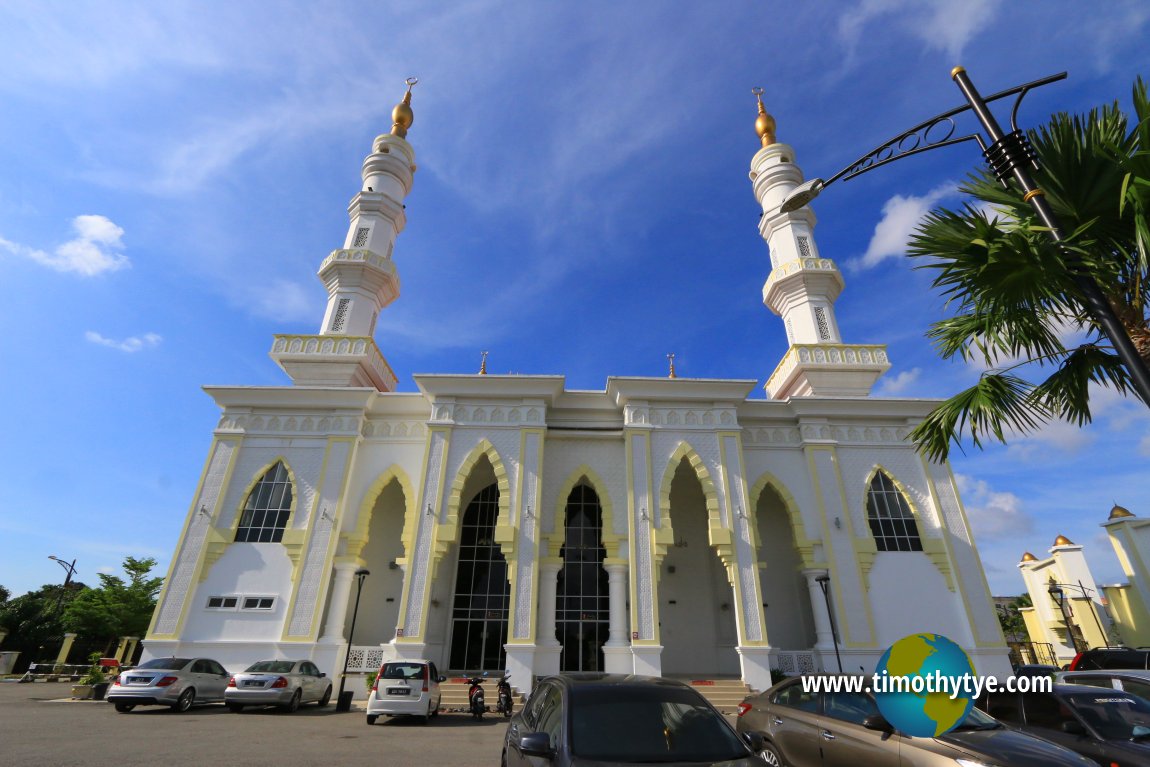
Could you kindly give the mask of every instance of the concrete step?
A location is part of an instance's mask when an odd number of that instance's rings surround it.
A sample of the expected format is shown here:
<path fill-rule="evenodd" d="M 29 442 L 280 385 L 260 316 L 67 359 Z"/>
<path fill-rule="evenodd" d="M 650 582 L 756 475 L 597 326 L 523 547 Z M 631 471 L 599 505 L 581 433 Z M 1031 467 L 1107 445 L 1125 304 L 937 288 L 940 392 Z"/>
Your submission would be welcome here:
<path fill-rule="evenodd" d="M 701 694 L 716 708 L 723 713 L 736 713 L 739 703 L 752 692 L 751 688 L 740 680 L 734 679 L 682 679 Z"/>

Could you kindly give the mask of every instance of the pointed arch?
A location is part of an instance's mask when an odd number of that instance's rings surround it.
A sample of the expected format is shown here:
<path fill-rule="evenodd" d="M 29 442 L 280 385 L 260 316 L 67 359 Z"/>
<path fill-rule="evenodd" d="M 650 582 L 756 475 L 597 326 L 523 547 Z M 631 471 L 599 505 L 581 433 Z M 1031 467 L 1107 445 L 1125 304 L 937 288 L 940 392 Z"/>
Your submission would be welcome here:
<path fill-rule="evenodd" d="M 810 568 L 816 566 L 814 559 L 814 542 L 807 536 L 805 526 L 799 506 L 793 495 L 782 481 L 770 472 L 764 472 L 753 485 L 749 493 L 749 526 L 755 551 L 758 551 L 762 543 L 758 532 L 757 515 L 761 497 L 768 487 L 779 497 L 789 518 L 796 547 L 798 551 L 804 568 Z"/>
<path fill-rule="evenodd" d="M 922 551 L 922 542 L 919 521 L 921 516 L 913 503 L 905 486 L 894 477 L 893 473 L 880 464 L 875 464 L 867 478 L 863 502 L 867 530 L 874 541 L 878 551 Z"/>
<path fill-rule="evenodd" d="M 587 485 L 598 495 L 602 517 L 602 539 L 609 558 L 626 559 L 626 553 L 622 547 L 625 538 L 615 533 L 613 505 L 607 490 L 607 485 L 591 467 L 585 464 L 571 472 L 560 487 L 556 497 L 556 507 L 552 532 L 543 534 L 546 544 L 544 556 L 557 558 L 564 542 L 567 502 L 571 492 L 580 482 Z"/>
<path fill-rule="evenodd" d="M 509 475 L 497 450 L 488 439 L 482 438 L 461 463 L 449 489 L 444 520 L 437 528 L 434 553 L 436 569 L 451 544 L 458 543 L 463 501 L 462 496 L 466 482 L 472 471 L 482 458 L 486 457 L 494 471 L 499 492 L 496 538 L 507 561 L 513 562 L 516 549 L 516 539 L 511 524 L 511 496 Z"/>
<path fill-rule="evenodd" d="M 253 492 L 261 485 L 277 465 L 282 465 L 286 476 L 286 483 L 291 493 L 291 500 L 288 506 L 287 514 L 280 526 L 277 522 L 276 527 L 284 531 L 288 530 L 296 516 L 299 499 L 298 487 L 295 476 L 290 464 L 284 456 L 280 455 L 265 464 L 255 473 L 243 491 L 231 525 L 229 539 L 236 542 L 243 515 Z"/>
<path fill-rule="evenodd" d="M 686 441 L 680 441 L 664 469 L 659 492 L 660 526 L 656 531 L 656 560 L 660 562 L 665 555 L 667 546 L 674 541 L 673 522 L 670 517 L 670 497 L 672 481 L 680 463 L 686 458 L 702 487 L 708 516 L 707 524 L 710 545 L 716 550 L 722 562 L 729 570 L 735 563 L 735 553 L 730 530 L 724 527 L 722 522 L 718 492 L 704 461 L 695 449 Z"/>
<path fill-rule="evenodd" d="M 404 521 L 402 539 L 405 561 L 413 547 L 416 526 L 414 523 L 416 498 L 412 484 L 406 472 L 397 464 L 393 464 L 377 477 L 364 495 L 357 516 L 355 528 L 342 534 L 347 556 L 358 557 L 368 541 L 372 511 L 379 497 L 391 482 L 397 482 L 404 496 Z"/>

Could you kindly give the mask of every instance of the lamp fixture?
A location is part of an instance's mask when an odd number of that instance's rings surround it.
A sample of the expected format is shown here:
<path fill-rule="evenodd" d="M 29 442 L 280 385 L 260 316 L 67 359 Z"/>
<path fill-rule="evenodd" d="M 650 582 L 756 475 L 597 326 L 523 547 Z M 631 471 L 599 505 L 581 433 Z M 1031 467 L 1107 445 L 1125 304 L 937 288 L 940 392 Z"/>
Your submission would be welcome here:
<path fill-rule="evenodd" d="M 645 521 L 649 521 L 649 517 L 645 508 L 646 507 L 641 507 L 640 515 L 640 519 Z"/>
<path fill-rule="evenodd" d="M 334 518 L 329 512 L 325 506 L 321 511 L 320 518 L 328 521 L 334 523 Z"/>
<path fill-rule="evenodd" d="M 394 570 L 399 569 L 399 566 L 395 560 L 390 560 L 388 563 L 388 570 Z"/>
<path fill-rule="evenodd" d="M 834 525 L 836 529 L 841 529 L 842 527 L 842 523 L 840 518 L 839 517 L 835 517 L 834 521 Z"/>
<path fill-rule="evenodd" d="M 202 516 L 209 518 L 212 517 L 210 513 L 206 508 L 206 506 L 202 504 L 198 512 Z"/>
<path fill-rule="evenodd" d="M 426 514 L 429 516 L 434 516 L 432 505 L 430 503 L 427 505 Z"/>

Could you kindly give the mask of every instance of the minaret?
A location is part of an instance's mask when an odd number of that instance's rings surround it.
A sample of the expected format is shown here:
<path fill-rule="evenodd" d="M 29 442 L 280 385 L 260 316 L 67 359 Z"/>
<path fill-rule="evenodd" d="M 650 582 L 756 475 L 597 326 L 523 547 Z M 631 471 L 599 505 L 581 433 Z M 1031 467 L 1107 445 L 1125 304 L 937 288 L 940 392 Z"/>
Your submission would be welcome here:
<path fill-rule="evenodd" d="M 776 122 L 763 106 L 761 88 L 754 89 L 759 104 L 756 127 L 762 146 L 751 161 L 750 179 L 763 211 L 759 231 L 769 247 L 772 270 L 763 288 L 764 304 L 783 319 L 790 348 L 765 385 L 769 398 L 782 399 L 794 396 L 867 396 L 878 377 L 889 368 L 885 345 L 843 344 L 833 305 L 845 285 L 841 274 L 833 260 L 821 257 L 812 233 L 817 219 L 808 205 L 786 214 L 779 210 L 784 198 L 804 180 L 801 170 L 794 162 L 794 149 L 776 141 Z"/>
<path fill-rule="evenodd" d="M 373 340 L 378 313 L 399 295 L 400 281 L 391 258 L 397 236 L 405 226 L 404 199 L 411 190 L 416 168 L 414 150 L 405 138 L 414 118 L 411 106 L 411 88 L 419 81 L 414 77 L 406 79 L 407 91 L 392 113 L 393 125 L 391 131 L 376 138 L 362 168 L 362 188 L 349 203 L 350 224 L 342 249 L 335 250 L 321 263 L 318 274 L 328 291 L 328 301 L 318 336 L 277 335 L 270 356 L 286 371 L 295 385 L 373 387 L 381 391 L 394 391 L 396 378 Z"/>

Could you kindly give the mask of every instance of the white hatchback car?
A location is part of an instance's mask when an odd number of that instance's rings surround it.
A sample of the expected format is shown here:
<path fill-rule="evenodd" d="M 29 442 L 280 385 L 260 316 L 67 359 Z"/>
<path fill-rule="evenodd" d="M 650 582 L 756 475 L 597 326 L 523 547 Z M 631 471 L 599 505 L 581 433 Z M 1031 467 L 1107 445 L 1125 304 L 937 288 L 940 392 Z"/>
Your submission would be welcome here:
<path fill-rule="evenodd" d="M 418 659 L 385 662 L 381 668 L 367 700 L 366 721 L 368 725 L 373 725 L 379 716 L 394 716 L 405 715 L 418 716 L 425 725 L 432 716 L 437 716 L 441 701 L 440 683 L 446 681 L 446 677 L 440 676 L 433 662 Z"/>

